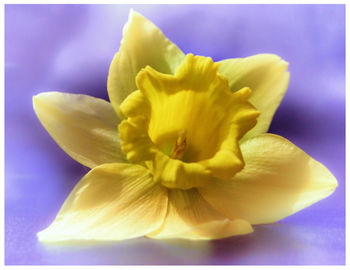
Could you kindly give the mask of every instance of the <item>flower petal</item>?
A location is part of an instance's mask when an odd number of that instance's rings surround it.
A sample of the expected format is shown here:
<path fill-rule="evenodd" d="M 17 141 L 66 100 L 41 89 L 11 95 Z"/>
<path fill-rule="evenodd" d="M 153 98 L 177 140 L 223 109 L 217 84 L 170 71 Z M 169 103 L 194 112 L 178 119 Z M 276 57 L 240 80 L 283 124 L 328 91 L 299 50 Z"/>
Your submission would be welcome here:
<path fill-rule="evenodd" d="M 223 238 L 231 236 L 251 233 L 253 230 L 249 223 L 241 219 L 229 219 L 218 212 L 205 201 L 196 189 L 185 190 L 175 189 L 169 189 L 168 210 L 164 223 L 158 230 L 147 235 L 152 238 L 180 238 L 198 240 L 206 240 Z"/>
<path fill-rule="evenodd" d="M 248 87 L 252 90 L 252 94 L 249 100 L 261 113 L 257 120 L 258 120 L 257 125 L 246 134 L 243 138 L 243 140 L 266 132 L 268 131 L 270 124 L 275 112 L 279 105 L 287 89 L 289 80 L 288 63 L 277 56 L 272 54 L 260 54 L 244 58 L 228 59 L 218 62 L 220 63 L 219 72 L 220 73 L 227 77 L 231 90 L 234 92 L 244 87 Z"/>
<path fill-rule="evenodd" d="M 116 164 L 105 164 L 93 169 L 81 179 L 69 196 L 62 207 L 55 220 L 48 228 L 38 234 L 39 240 L 49 242 L 69 240 L 120 240 L 133 238 L 141 236 L 155 230 L 161 226 L 166 214 L 167 204 L 167 190 L 154 182 L 151 175 L 142 166 L 126 164 Z"/>
<path fill-rule="evenodd" d="M 110 66 L 108 81 L 108 91 L 110 100 L 115 110 L 122 119 L 123 115 L 119 108 L 119 106 L 126 97 L 132 92 L 137 89 L 135 79 L 136 75 L 140 70 L 148 65 L 160 72 L 170 74 L 174 73 L 177 66 L 182 62 L 184 55 L 178 47 L 165 37 L 163 33 L 151 22 L 138 13 L 131 10 L 129 15 L 129 19 L 123 30 L 123 38 L 119 50 L 115 55 Z"/>
<path fill-rule="evenodd" d="M 122 162 L 127 162 L 120 148 L 120 140 L 117 132 L 118 128 L 119 120 L 112 107 L 107 101 L 84 95 L 70 94 L 55 92 L 46 92 L 33 97 L 33 103 L 34 109 L 40 121 L 59 146 L 69 155 L 74 159 L 84 165 L 91 168 L 105 163 Z"/>
<path fill-rule="evenodd" d="M 202 196 L 214 207 L 222 213 L 230 217 L 237 217 L 242 218 L 248 221 L 252 224 L 259 224 L 275 222 L 300 210 L 332 194 L 337 185 L 337 181 L 325 166 L 310 157 L 300 149 L 284 138 L 273 134 L 264 134 L 248 140 L 241 144 L 241 149 L 246 165 L 243 170 L 235 175 L 232 181 L 228 182 L 220 180 L 215 180 L 203 188 L 198 189 Z"/>

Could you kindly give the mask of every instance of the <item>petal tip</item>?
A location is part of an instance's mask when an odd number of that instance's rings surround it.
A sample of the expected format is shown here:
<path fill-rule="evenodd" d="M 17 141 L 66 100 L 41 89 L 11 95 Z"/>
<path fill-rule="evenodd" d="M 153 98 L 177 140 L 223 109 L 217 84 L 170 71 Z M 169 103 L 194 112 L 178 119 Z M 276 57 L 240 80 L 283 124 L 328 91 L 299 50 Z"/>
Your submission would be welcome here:
<path fill-rule="evenodd" d="M 32 95 L 32 101 L 33 107 L 35 110 L 36 102 L 37 104 L 38 95 L 34 95 L 33 97 Z"/>
<path fill-rule="evenodd" d="M 42 92 L 44 93 L 35 94 L 37 95 L 32 96 L 32 102 L 34 111 L 37 112 L 38 107 L 40 102 L 43 98 L 46 93 L 47 92 Z"/>
<path fill-rule="evenodd" d="M 32 96 L 32 99 L 33 103 L 37 102 L 38 100 L 44 96 L 47 92 L 43 92 L 39 93 L 35 95 Z"/>
<path fill-rule="evenodd" d="M 37 233 L 37 237 L 40 242 L 52 242 L 57 241 L 53 235 L 56 235 L 54 234 L 52 235 L 50 232 L 50 227 L 47 228 Z"/>
<path fill-rule="evenodd" d="M 128 20 L 126 24 L 126 25 L 130 25 L 134 20 L 139 19 L 147 20 L 148 21 L 142 14 L 136 11 L 132 8 L 130 10 L 129 9 Z"/>
<path fill-rule="evenodd" d="M 269 53 L 265 53 L 267 54 L 260 54 L 256 55 L 259 56 L 263 58 L 270 58 L 268 59 L 272 62 L 278 63 L 287 70 L 287 69 L 289 66 L 289 62 L 288 62 L 281 57 L 281 56 L 275 54 Z"/>
<path fill-rule="evenodd" d="M 334 175 L 330 172 L 331 175 L 330 180 L 329 187 L 331 191 L 330 195 L 331 194 L 335 191 L 338 186 L 338 182 Z"/>
<path fill-rule="evenodd" d="M 132 8 L 129 10 L 128 19 L 128 21 L 130 21 L 135 17 L 133 16 L 141 15 Z"/>

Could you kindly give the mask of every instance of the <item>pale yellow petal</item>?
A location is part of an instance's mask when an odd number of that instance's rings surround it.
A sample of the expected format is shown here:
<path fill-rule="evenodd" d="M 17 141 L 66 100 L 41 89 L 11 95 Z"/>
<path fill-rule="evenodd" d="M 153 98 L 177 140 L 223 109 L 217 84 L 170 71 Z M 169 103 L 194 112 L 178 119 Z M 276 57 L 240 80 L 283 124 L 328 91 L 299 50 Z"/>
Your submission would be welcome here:
<path fill-rule="evenodd" d="M 182 62 L 184 55 L 178 47 L 165 37 L 163 33 L 151 22 L 137 12 L 131 11 L 129 16 L 129 20 L 124 27 L 123 32 L 123 37 L 119 50 L 114 57 L 110 66 L 108 78 L 108 92 L 112 105 L 120 117 L 124 117 L 121 112 L 119 106 L 130 93 L 137 89 L 135 79 L 136 75 L 140 70 L 148 65 L 160 72 L 170 74 L 174 73 L 177 66 Z"/>
<path fill-rule="evenodd" d="M 62 93 L 58 92 L 44 92 L 33 97 L 33 106 L 39 120 L 59 146 L 69 155 L 74 159 L 84 165 L 91 168 L 105 163 L 122 162 L 127 162 L 120 148 L 120 140 L 118 134 L 118 128 L 119 120 L 110 103 L 104 100 L 84 95 Z"/>
<path fill-rule="evenodd" d="M 198 189 L 200 193 L 208 202 L 222 213 L 230 217 L 237 217 L 242 218 L 248 221 L 252 224 L 257 224 L 275 222 L 296 212 L 332 194 L 337 185 L 337 181 L 325 166 L 310 157 L 300 149 L 284 138 L 273 134 L 264 134 L 248 140 L 241 144 L 241 149 L 246 165 L 243 170 L 235 175 L 232 181 L 228 182 L 219 180 L 215 180 L 203 188 Z"/>
<path fill-rule="evenodd" d="M 206 240 L 223 238 L 231 236 L 251 233 L 253 230 L 249 223 L 244 220 L 235 218 L 229 219 L 218 212 L 205 201 L 196 189 L 185 190 L 175 189 L 169 189 L 168 210 L 164 223 L 160 229 L 147 235 L 152 238 L 156 238 L 160 239 L 165 238 L 180 238 L 196 240 Z"/>
<path fill-rule="evenodd" d="M 166 214 L 167 204 L 167 190 L 153 181 L 152 177 L 144 167 L 136 165 L 114 163 L 102 165 L 93 169 L 85 176 L 80 181 L 76 186 L 67 199 L 59 212 L 54 222 L 46 229 L 38 234 L 39 240 L 49 242 L 71 240 L 104 240 L 113 241 L 133 238 L 142 236 L 155 230 L 161 226 Z"/>
<path fill-rule="evenodd" d="M 263 133 L 267 132 L 275 112 L 281 102 L 284 95 L 287 89 L 289 81 L 288 63 L 277 56 L 272 54 L 260 54 L 244 58 L 228 59 L 218 62 L 220 63 L 219 72 L 220 73 L 227 77 L 231 90 L 234 92 L 244 87 L 248 87 L 252 90 L 252 94 L 249 100 L 258 110 L 260 113 L 256 126 L 248 132 L 243 138 L 243 140 Z"/>

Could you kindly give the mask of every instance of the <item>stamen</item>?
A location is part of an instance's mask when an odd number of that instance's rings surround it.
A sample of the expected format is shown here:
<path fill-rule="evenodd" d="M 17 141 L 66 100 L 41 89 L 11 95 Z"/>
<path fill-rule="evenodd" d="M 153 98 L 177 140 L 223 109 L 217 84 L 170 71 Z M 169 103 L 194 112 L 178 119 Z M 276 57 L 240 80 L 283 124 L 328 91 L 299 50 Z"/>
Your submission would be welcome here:
<path fill-rule="evenodd" d="M 175 159 L 181 160 L 183 157 L 184 152 L 186 149 L 187 144 L 186 139 L 186 132 L 182 132 L 178 137 L 172 150 L 170 154 L 170 158 Z"/>

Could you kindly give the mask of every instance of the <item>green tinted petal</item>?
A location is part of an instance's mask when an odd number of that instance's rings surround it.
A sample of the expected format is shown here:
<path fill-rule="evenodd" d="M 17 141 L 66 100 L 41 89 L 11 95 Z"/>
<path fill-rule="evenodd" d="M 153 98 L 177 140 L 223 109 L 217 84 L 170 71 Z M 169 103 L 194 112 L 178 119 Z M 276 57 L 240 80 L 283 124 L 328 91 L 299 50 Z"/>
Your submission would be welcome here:
<path fill-rule="evenodd" d="M 163 222 L 167 208 L 167 190 L 153 181 L 152 177 L 145 168 L 137 165 L 123 164 L 118 163 L 101 165 L 93 169 L 81 179 L 69 196 L 62 207 L 53 223 L 47 228 L 38 234 L 39 240 L 47 242 L 53 242 L 69 240 L 104 240 L 113 241 L 133 238 L 142 236 L 155 230 L 160 227 Z"/>
<path fill-rule="evenodd" d="M 108 78 L 108 94 L 113 107 L 120 117 L 123 118 L 119 106 L 122 102 L 129 94 L 137 89 L 135 79 L 136 75 L 140 70 L 148 65 L 160 72 L 170 74 L 174 73 L 177 66 L 182 62 L 184 55 L 178 47 L 165 37 L 163 33 L 151 22 L 137 12 L 131 11 L 129 16 L 129 20 L 124 27 L 123 36 L 119 50 L 114 57 L 110 66 Z"/>
<path fill-rule="evenodd" d="M 260 54 L 244 58 L 228 59 L 218 62 L 220 63 L 219 72 L 220 73 L 227 77 L 231 90 L 234 92 L 244 87 L 248 87 L 252 90 L 252 94 L 249 100 L 257 109 L 261 113 L 257 120 L 258 120 L 257 125 L 242 138 L 245 139 L 267 132 L 275 112 L 279 105 L 287 89 L 289 81 L 288 63 L 283 60 L 278 56 L 271 54 Z"/>
<path fill-rule="evenodd" d="M 164 224 L 157 230 L 147 235 L 152 238 L 156 238 L 160 239 L 167 238 L 180 238 L 196 240 L 207 240 L 223 238 L 238 235 L 247 234 L 253 232 L 251 225 L 245 220 L 234 218 L 230 219 L 220 213 L 207 203 L 196 189 L 186 190 L 173 189 L 169 190 L 168 209 Z"/>
<path fill-rule="evenodd" d="M 39 120 L 59 146 L 69 155 L 74 159 L 84 165 L 91 168 L 105 163 L 122 162 L 127 162 L 120 148 L 120 140 L 118 134 L 118 128 L 119 120 L 110 103 L 104 100 L 84 95 L 71 94 L 55 92 L 45 92 L 37 95 L 33 97 L 33 106 Z"/>
<path fill-rule="evenodd" d="M 220 180 L 214 181 L 210 184 L 199 190 L 202 196 L 215 208 L 229 217 L 237 217 L 242 218 L 253 224 L 269 223 L 275 222 L 296 212 L 328 196 L 333 193 L 337 185 L 337 181 L 327 168 L 320 163 L 313 159 L 300 149 L 284 138 L 273 134 L 263 134 L 251 139 L 247 140 L 241 144 L 241 149 L 246 165 L 241 172 L 237 173 L 230 182 Z"/>

